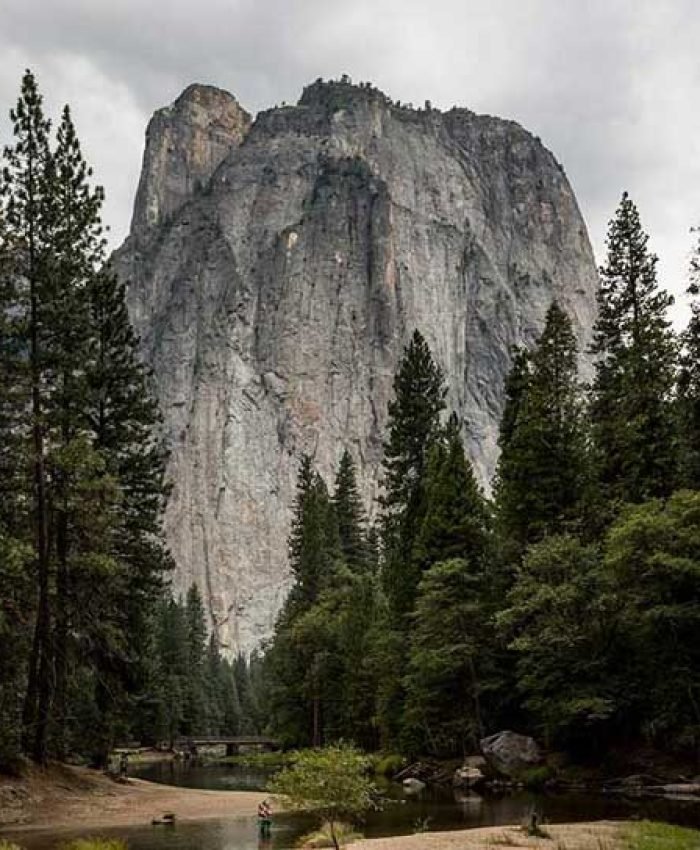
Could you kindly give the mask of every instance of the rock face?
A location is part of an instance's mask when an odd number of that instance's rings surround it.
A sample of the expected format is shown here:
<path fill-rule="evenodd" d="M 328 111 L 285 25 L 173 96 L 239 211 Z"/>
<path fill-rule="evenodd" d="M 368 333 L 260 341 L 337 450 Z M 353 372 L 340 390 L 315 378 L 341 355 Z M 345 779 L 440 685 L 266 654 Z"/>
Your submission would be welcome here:
<path fill-rule="evenodd" d="M 593 321 L 597 276 L 585 226 L 563 170 L 542 143 L 515 123 L 456 108 L 446 113 L 400 107 L 371 87 L 318 82 L 306 88 L 298 104 L 261 112 L 253 123 L 230 94 L 195 85 L 150 122 L 131 234 L 113 262 L 128 286 L 130 312 L 148 362 L 153 367 L 171 450 L 172 495 L 167 515 L 167 536 L 177 564 L 176 587 L 183 589 L 195 579 L 203 590 L 211 618 L 225 644 L 247 650 L 269 632 L 288 587 L 286 540 L 300 452 L 310 452 L 329 484 L 343 447 L 352 451 L 368 508 L 376 494 L 383 430 L 394 371 L 409 335 L 419 327 L 445 371 L 450 405 L 462 417 L 465 443 L 481 482 L 487 487 L 495 466 L 503 384 L 513 345 L 533 343 L 553 298 L 571 315 L 583 347 Z"/>

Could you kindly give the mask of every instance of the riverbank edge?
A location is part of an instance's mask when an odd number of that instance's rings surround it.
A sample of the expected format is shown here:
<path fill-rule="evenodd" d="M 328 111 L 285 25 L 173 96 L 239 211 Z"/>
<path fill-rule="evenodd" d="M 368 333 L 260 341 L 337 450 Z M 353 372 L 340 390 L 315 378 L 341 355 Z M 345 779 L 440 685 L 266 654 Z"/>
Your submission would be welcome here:
<path fill-rule="evenodd" d="M 517 848 L 569 850 L 622 850 L 626 843 L 625 838 L 631 826 L 631 821 L 599 821 L 584 823 L 545 825 L 543 838 L 529 837 L 519 825 L 476 828 L 424 833 L 384 838 L 362 839 L 346 846 L 346 850 L 485 850 L 492 847 L 501 850 L 513 850 Z"/>
<path fill-rule="evenodd" d="M 87 768 L 62 765 L 52 765 L 44 769 L 31 767 L 20 777 L 0 777 L 0 834 L 52 829 L 62 831 L 71 829 L 92 830 L 147 825 L 161 818 L 166 813 L 174 813 L 178 821 L 185 821 L 254 816 L 263 793 L 251 791 L 224 791 L 192 789 L 164 785 L 133 778 L 122 781 L 116 781 L 100 772 Z"/>

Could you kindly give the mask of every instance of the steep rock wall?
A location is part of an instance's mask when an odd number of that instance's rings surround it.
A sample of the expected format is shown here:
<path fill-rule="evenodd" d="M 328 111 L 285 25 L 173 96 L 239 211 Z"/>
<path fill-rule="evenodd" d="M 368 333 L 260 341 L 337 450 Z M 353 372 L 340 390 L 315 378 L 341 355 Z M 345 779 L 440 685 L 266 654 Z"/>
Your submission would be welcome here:
<path fill-rule="evenodd" d="M 376 495 L 382 436 L 393 375 L 406 340 L 418 326 L 446 372 L 450 406 L 462 417 L 466 445 L 480 480 L 487 487 L 495 467 L 503 385 L 513 345 L 530 345 L 541 330 L 548 305 L 556 298 L 572 317 L 583 351 L 593 322 L 597 274 L 584 223 L 564 171 L 540 141 L 513 122 L 456 109 L 446 113 L 398 107 L 373 88 L 319 82 L 307 87 L 297 105 L 261 112 L 253 123 L 229 94 L 196 86 L 187 89 L 172 108 L 156 114 L 150 126 L 131 234 L 114 258 L 118 273 L 129 282 L 129 307 L 147 359 L 154 371 L 172 453 L 170 468 L 173 491 L 167 515 L 167 536 L 177 563 L 176 587 L 198 581 L 224 644 L 248 650 L 269 633 L 288 586 L 286 545 L 299 453 L 309 451 L 329 484 L 343 446 L 353 453 L 368 508 Z"/>

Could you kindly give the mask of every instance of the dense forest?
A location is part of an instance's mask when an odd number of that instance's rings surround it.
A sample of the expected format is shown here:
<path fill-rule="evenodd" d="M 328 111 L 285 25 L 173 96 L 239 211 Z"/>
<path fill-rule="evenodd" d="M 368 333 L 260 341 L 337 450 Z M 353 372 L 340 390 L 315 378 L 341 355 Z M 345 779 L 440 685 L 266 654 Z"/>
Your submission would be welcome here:
<path fill-rule="evenodd" d="M 100 214 L 103 190 L 93 187 L 68 107 L 53 131 L 32 74 L 27 71 L 12 119 L 15 141 L 5 149 L 0 189 L 0 767 L 12 767 L 24 753 L 40 763 L 76 755 L 102 765 L 116 741 L 171 744 L 180 735 L 268 731 L 293 747 L 352 741 L 360 747 L 448 757 L 474 751 L 483 735 L 507 727 L 530 731 L 549 746 L 594 756 L 616 741 L 643 741 L 667 750 L 698 745 L 700 737 L 700 245 L 696 248 L 690 274 L 691 320 L 683 334 L 674 335 L 667 315 L 673 299 L 658 286 L 654 256 L 632 200 L 624 194 L 609 229 L 592 350 L 595 371 L 584 386 L 572 321 L 555 302 L 533 349 L 514 351 L 500 430 L 500 458 L 490 498 L 480 489 L 464 449 L 461 424 L 447 407 L 444 374 L 418 329 L 413 333 L 396 375 L 385 437 L 381 499 L 368 513 L 359 496 L 353 456 L 345 449 L 330 489 L 307 456 L 301 458 L 289 549 L 293 586 L 268 645 L 250 659 L 230 656 L 208 632 L 206 612 L 196 585 L 183 598 L 172 598 L 161 520 L 168 493 L 159 416 L 129 323 L 123 287 L 110 272 Z"/>
<path fill-rule="evenodd" d="M 534 349 L 514 351 L 499 438 L 501 452 L 490 501 L 479 489 L 462 444 L 460 423 L 446 408 L 443 374 L 418 330 L 414 333 L 395 378 L 384 450 L 383 494 L 377 506 L 377 528 L 368 526 L 357 491 L 352 458 L 344 453 L 331 494 L 308 458 L 302 459 L 289 553 L 295 581 L 265 658 L 267 696 L 273 728 L 290 744 L 309 745 L 347 738 L 365 747 L 450 757 L 476 751 L 481 736 L 507 727 L 530 731 L 546 744 L 581 757 L 600 757 L 611 744 L 648 744 L 667 751 L 697 748 L 700 738 L 700 245 L 691 266 L 692 316 L 686 332 L 674 335 L 667 314 L 673 299 L 657 285 L 656 257 L 649 252 L 637 209 L 625 193 L 610 224 L 592 350 L 595 371 L 588 387 L 581 382 L 576 339 L 569 316 L 553 302 Z"/>

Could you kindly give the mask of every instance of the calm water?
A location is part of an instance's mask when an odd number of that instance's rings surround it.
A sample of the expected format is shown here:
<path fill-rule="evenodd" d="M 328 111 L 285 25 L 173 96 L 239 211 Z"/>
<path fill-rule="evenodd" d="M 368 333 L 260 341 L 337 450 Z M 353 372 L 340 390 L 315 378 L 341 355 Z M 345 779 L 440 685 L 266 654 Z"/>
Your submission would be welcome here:
<path fill-rule="evenodd" d="M 700 802 L 655 800 L 643 801 L 596 795 L 569 794 L 533 795 L 525 792 L 501 797 L 482 797 L 455 793 L 450 789 L 427 789 L 418 797 L 405 797 L 400 787 L 389 785 L 384 789 L 387 799 L 382 811 L 370 813 L 363 828 L 365 835 L 373 837 L 414 833 L 418 825 L 427 824 L 428 829 L 437 830 L 520 823 L 534 803 L 550 823 L 589 820 L 646 817 L 700 827 Z M 100 835 L 124 839 L 131 850 L 284 850 L 294 847 L 297 838 L 315 826 L 312 818 L 297 815 L 279 815 L 274 818 L 272 841 L 262 842 L 257 839 L 255 818 L 244 818 L 179 824 L 173 827 L 155 826 L 99 831 Z M 235 766 L 164 763 L 150 765 L 134 772 L 143 778 L 168 784 L 208 789 L 251 790 L 263 789 L 270 774 L 266 771 Z M 85 832 L 46 832 L 18 834 L 15 839 L 28 850 L 53 850 L 68 838 L 84 836 Z"/>

